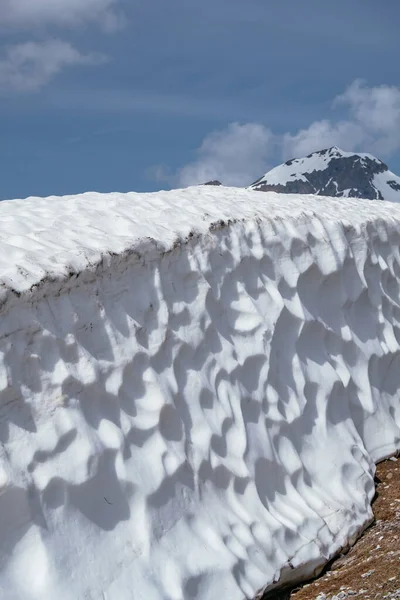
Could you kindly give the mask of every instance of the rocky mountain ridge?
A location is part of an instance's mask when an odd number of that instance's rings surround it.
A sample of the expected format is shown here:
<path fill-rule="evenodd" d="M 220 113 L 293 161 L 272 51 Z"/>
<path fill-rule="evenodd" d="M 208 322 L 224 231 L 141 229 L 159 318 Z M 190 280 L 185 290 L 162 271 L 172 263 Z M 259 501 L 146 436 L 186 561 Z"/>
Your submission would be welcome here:
<path fill-rule="evenodd" d="M 324 196 L 362 198 L 373 200 L 387 200 L 400 203 L 400 177 L 391 172 L 385 163 L 369 154 L 346 152 L 335 146 L 330 148 L 315 152 L 303 158 L 292 159 L 268 172 L 250 186 L 250 189 L 261 191 L 273 191 L 282 193 L 313 194 Z"/>

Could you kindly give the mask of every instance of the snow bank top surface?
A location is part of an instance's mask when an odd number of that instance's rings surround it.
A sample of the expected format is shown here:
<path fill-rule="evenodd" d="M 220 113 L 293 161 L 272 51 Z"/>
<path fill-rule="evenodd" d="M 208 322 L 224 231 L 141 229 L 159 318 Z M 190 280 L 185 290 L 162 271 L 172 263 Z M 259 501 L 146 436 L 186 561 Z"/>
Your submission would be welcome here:
<path fill-rule="evenodd" d="M 324 219 L 348 222 L 355 226 L 369 220 L 384 217 L 400 218 L 400 208 L 390 203 L 334 199 L 321 203 L 322 197 L 287 195 L 272 193 L 260 194 L 254 191 L 235 188 L 208 188 L 200 187 L 146 194 L 128 193 L 116 193 L 108 194 L 90 193 L 74 196 L 39 198 L 33 197 L 23 200 L 9 200 L 0 203 L 0 283 L 3 302 L 10 291 L 20 294 L 28 291 L 45 279 L 62 280 L 96 265 L 106 256 L 140 248 L 142 242 L 151 238 L 161 253 L 170 250 L 176 242 L 187 240 L 189 236 L 207 233 L 212 226 L 222 221 L 260 218 L 277 219 L 295 219 L 306 213 L 315 214 Z"/>

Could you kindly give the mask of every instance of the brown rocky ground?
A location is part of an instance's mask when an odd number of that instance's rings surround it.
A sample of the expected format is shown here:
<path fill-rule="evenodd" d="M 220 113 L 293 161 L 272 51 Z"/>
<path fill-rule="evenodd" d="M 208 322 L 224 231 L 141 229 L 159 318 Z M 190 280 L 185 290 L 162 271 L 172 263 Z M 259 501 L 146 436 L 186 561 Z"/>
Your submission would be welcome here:
<path fill-rule="evenodd" d="M 375 521 L 364 533 L 360 539 L 350 551 L 332 562 L 318 579 L 294 589 L 267 595 L 268 600 L 342 600 L 347 599 L 362 600 L 389 600 L 400 599 L 400 458 L 394 457 L 377 465 L 376 480 L 377 488 L 373 506 Z"/>

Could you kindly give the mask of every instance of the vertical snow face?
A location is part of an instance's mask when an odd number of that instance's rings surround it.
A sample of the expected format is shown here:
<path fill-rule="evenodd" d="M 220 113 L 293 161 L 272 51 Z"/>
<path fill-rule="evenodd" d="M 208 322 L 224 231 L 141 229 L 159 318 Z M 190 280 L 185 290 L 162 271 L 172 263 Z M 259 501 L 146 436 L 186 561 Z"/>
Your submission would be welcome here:
<path fill-rule="evenodd" d="M 71 282 L 42 282 L 36 290 L 4 303 L 0 326 L 0 596 L 12 600 L 132 600 L 175 600 L 254 597 L 258 590 L 311 574 L 343 547 L 352 542 L 371 519 L 374 462 L 400 448 L 400 255 L 400 212 L 370 202 L 319 203 L 311 198 L 284 198 L 226 189 L 211 191 L 211 197 L 192 192 L 204 214 L 230 209 L 240 219 L 234 223 L 219 222 L 163 253 L 150 243 L 147 252 L 118 254 L 98 268 L 96 277 L 78 276 Z M 188 190 L 189 209 L 177 202 L 177 211 L 196 211 Z M 346 218 L 352 210 L 353 226 Z"/>

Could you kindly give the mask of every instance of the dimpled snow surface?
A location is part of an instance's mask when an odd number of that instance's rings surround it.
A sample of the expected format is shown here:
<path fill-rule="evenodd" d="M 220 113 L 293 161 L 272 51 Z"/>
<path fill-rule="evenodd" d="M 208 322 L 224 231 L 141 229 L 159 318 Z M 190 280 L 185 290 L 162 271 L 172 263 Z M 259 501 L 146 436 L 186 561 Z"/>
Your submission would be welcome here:
<path fill-rule="evenodd" d="M 203 600 L 252 598 L 261 590 L 310 575 L 358 536 L 371 520 L 375 463 L 400 448 L 399 386 L 400 382 L 400 206 L 383 202 L 262 194 L 248 190 L 199 187 L 152 194 L 85 194 L 73 197 L 5 201 L 0 204 L 0 598 L 8 600 Z"/>

